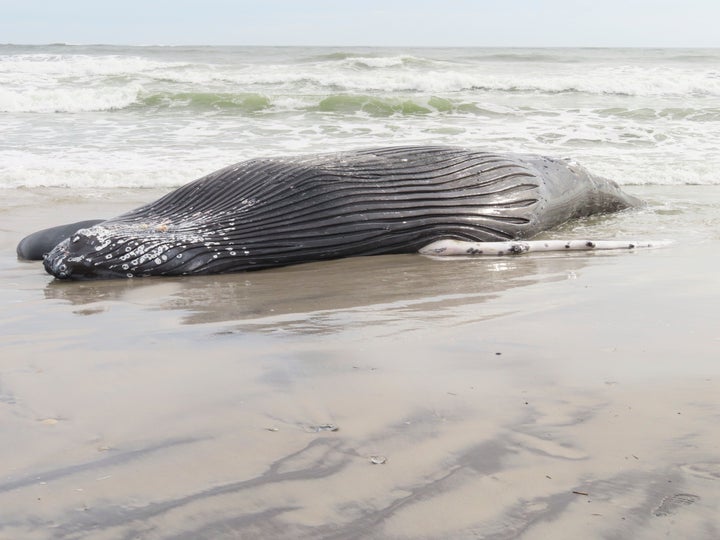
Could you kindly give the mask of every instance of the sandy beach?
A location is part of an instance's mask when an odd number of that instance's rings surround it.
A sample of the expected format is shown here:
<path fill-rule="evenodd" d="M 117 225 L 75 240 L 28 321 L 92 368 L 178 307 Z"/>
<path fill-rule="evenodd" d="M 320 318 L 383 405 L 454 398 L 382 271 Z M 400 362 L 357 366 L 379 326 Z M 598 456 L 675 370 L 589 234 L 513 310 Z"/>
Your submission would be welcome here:
<path fill-rule="evenodd" d="M 542 254 L 508 258 L 438 260 L 416 255 L 357 258 L 252 273 L 179 279 L 163 278 L 68 283 L 52 281 L 39 264 L 15 260 L 15 244 L 26 233 L 61 222 L 115 215 L 157 197 L 162 190 L 95 190 L 81 196 L 61 189 L 4 190 L 0 239 L 0 299 L 2 324 L 0 376 L 0 538 L 4 539 L 439 538 L 715 538 L 720 536 L 720 433 L 720 333 L 718 329 L 720 237 L 718 186 L 635 186 L 632 192 L 651 202 L 650 209 L 570 224 L 549 234 L 556 237 L 602 234 L 605 225 L 616 234 L 677 240 L 673 248 L 604 254 Z"/>

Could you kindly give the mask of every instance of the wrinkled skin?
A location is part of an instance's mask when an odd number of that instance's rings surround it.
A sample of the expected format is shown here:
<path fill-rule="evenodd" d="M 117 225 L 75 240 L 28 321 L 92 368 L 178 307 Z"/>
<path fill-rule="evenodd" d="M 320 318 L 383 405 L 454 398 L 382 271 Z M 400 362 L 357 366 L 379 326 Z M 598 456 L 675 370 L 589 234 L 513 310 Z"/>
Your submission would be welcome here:
<path fill-rule="evenodd" d="M 622 192 L 615 182 L 598 177 L 572 162 L 539 156 L 490 153 L 452 147 L 402 147 L 284 158 L 253 159 L 227 167 L 186 185 L 156 201 L 121 216 L 73 231 L 53 247 L 43 261 L 47 271 L 59 279 L 71 279 L 227 273 L 353 256 L 415 252 L 430 243 L 444 238 L 478 242 L 528 238 L 571 219 L 633 207 L 641 202 Z"/>

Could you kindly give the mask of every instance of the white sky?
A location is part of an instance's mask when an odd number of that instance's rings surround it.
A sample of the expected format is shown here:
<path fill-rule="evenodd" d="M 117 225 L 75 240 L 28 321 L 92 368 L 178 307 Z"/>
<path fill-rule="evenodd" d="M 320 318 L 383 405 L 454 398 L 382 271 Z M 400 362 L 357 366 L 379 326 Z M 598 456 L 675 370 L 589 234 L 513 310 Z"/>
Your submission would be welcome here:
<path fill-rule="evenodd" d="M 720 47 L 720 0 L 363 0 L 234 0 L 127 0 L 108 2 L 97 0 L 0 0 L 0 43 L 63 43 L 145 44 L 391 46 L 597 46 L 622 47 Z"/>

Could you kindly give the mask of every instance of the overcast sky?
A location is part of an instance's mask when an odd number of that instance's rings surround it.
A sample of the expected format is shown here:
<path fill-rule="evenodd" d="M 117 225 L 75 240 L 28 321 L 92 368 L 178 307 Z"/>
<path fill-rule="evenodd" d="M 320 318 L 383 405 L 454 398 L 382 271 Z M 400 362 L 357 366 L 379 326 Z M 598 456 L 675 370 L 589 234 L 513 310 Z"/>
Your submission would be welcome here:
<path fill-rule="evenodd" d="M 0 43 L 143 44 L 281 45 L 380 46 L 612 46 L 647 47 L 720 47 L 720 0 L 362 0 L 234 0 L 127 0 L 107 2 L 100 0 L 0 0 Z"/>

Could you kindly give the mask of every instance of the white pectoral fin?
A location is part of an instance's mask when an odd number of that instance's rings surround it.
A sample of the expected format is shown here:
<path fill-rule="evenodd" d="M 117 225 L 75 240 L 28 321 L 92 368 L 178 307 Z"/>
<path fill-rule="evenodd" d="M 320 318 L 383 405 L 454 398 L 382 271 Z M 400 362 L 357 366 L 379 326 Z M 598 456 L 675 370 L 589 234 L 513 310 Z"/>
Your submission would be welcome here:
<path fill-rule="evenodd" d="M 530 252 L 573 251 L 620 250 L 631 250 L 641 248 L 654 248 L 665 247 L 673 243 L 669 240 L 647 240 L 643 241 L 623 240 L 547 240 L 492 242 L 472 242 L 448 239 L 433 242 L 419 250 L 419 254 L 434 256 L 492 256 L 515 255 Z"/>

